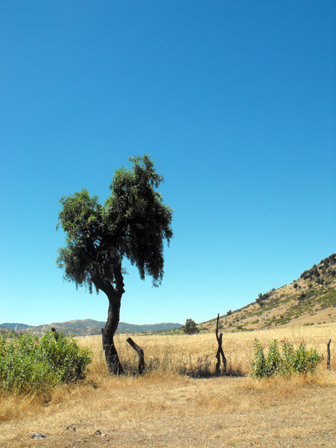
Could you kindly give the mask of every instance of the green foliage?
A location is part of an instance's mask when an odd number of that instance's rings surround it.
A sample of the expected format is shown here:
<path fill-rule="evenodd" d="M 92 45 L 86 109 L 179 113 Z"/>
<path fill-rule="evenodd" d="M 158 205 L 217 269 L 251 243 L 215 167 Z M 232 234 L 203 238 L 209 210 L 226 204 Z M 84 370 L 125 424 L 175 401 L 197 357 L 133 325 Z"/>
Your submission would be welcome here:
<path fill-rule="evenodd" d="M 306 351 L 304 344 L 300 344 L 299 348 L 295 352 L 293 345 L 283 342 L 282 347 L 282 355 L 279 350 L 277 340 L 275 340 L 270 344 L 267 358 L 265 358 L 260 342 L 255 338 L 254 345 L 254 351 L 255 359 L 253 365 L 253 378 L 269 377 L 273 375 L 278 375 L 287 376 L 293 373 L 301 373 L 305 374 L 309 372 L 314 373 L 318 363 L 319 363 L 323 360 L 323 356 L 318 354 L 316 350 Z"/>
<path fill-rule="evenodd" d="M 256 378 L 260 378 L 264 376 L 265 376 L 266 366 L 266 361 L 261 344 L 257 338 L 255 338 L 254 343 L 254 352 L 255 358 L 253 366 L 253 377 Z"/>
<path fill-rule="evenodd" d="M 257 300 L 256 298 L 256 303 L 261 307 L 263 307 L 265 304 L 266 299 L 269 297 L 269 293 L 264 293 L 266 294 L 259 293 L 258 296 Z"/>
<path fill-rule="evenodd" d="M 157 174 L 152 161 L 148 155 L 141 157 L 128 158 L 134 164 L 129 170 L 123 167 L 116 171 L 110 186 L 111 193 L 104 205 L 100 205 L 97 196 L 90 197 L 89 192 L 85 189 L 72 195 L 61 198 L 62 209 L 60 213 L 57 228 L 61 227 L 66 233 L 66 245 L 58 251 L 57 265 L 64 270 L 64 279 L 75 282 L 77 286 L 88 286 L 90 293 L 94 284 L 97 292 L 102 289 L 106 292 L 106 284 L 122 288 L 120 265 L 124 256 L 129 259 L 132 264 L 137 266 L 141 279 L 148 275 L 152 277 L 154 286 L 159 286 L 163 276 L 163 239 L 167 240 L 168 244 L 173 235 L 171 227 L 172 215 L 172 209 L 163 203 L 161 195 L 155 190 L 163 180 L 163 176 Z"/>
<path fill-rule="evenodd" d="M 191 319 L 187 319 L 185 324 L 183 328 L 183 332 L 186 334 L 190 334 L 188 335 L 199 333 L 199 329 L 197 327 L 195 322 Z"/>
<path fill-rule="evenodd" d="M 267 372 L 267 376 L 270 376 L 279 373 L 281 364 L 281 357 L 276 340 L 274 340 L 273 343 L 270 343 L 268 355 L 266 360 L 265 371 Z"/>
<path fill-rule="evenodd" d="M 10 333 L 0 335 L 0 389 L 9 390 L 18 390 L 19 392 L 46 391 L 50 387 L 62 382 L 72 382 L 84 378 L 86 369 L 92 358 L 91 352 L 86 348 L 80 349 L 72 338 L 67 338 L 60 333 L 56 342 L 53 332 L 47 332 L 41 339 L 29 333 L 18 336 L 14 336 Z"/>

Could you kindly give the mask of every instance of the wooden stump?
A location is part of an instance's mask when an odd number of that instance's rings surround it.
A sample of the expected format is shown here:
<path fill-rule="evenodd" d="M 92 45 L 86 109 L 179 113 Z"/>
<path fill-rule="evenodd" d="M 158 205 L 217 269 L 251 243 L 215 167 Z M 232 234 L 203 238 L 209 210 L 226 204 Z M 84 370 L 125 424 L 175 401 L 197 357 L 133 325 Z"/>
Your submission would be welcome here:
<path fill-rule="evenodd" d="M 133 338 L 128 338 L 127 341 L 132 348 L 137 352 L 139 359 L 139 367 L 138 367 L 140 376 L 142 374 L 145 368 L 144 356 L 144 352 L 143 351 L 132 339 Z"/>
<path fill-rule="evenodd" d="M 330 370 L 330 349 L 331 339 L 329 339 L 329 341 L 327 345 L 327 369 Z"/>
<path fill-rule="evenodd" d="M 227 366 L 227 361 L 222 348 L 222 338 L 223 334 L 222 332 L 219 336 L 218 334 L 219 318 L 219 314 L 218 312 L 216 327 L 216 337 L 218 344 L 218 348 L 216 356 L 217 360 L 216 367 L 216 374 L 219 374 L 220 370 L 221 358 L 222 356 L 223 363 L 224 369 L 223 367 L 223 372 L 226 372 Z"/>

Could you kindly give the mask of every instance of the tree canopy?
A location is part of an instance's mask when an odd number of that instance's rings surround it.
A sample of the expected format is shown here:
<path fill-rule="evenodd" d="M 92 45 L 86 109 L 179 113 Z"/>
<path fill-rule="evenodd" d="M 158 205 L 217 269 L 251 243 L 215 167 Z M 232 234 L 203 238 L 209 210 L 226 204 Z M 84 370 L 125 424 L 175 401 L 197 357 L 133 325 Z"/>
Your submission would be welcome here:
<path fill-rule="evenodd" d="M 148 275 L 152 277 L 153 285 L 158 286 L 161 282 L 164 273 L 163 240 L 167 239 L 168 245 L 173 234 L 171 226 L 172 216 L 172 210 L 169 206 L 164 204 L 160 193 L 155 190 L 163 180 L 163 176 L 157 174 L 150 156 L 144 154 L 143 158 L 138 156 L 129 159 L 133 164 L 129 170 L 124 167 L 116 171 L 110 186 L 111 193 L 104 205 L 99 204 L 97 196 L 90 196 L 88 190 L 84 189 L 74 194 L 61 198 L 62 209 L 60 213 L 57 228 L 61 227 L 66 233 L 66 245 L 58 251 L 57 265 L 64 270 L 64 278 L 77 284 L 76 286 L 87 286 L 91 293 L 93 283 L 98 291 L 103 286 L 103 282 L 108 283 L 115 288 L 122 287 L 120 276 L 117 267 L 124 257 L 128 258 L 132 264 L 137 266 L 141 279 Z"/>

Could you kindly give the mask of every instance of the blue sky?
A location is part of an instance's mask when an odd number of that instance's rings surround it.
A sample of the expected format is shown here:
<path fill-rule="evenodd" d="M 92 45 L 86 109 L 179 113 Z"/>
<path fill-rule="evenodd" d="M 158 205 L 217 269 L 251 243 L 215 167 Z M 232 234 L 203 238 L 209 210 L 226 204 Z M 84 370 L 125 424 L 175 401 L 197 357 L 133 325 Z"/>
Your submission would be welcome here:
<path fill-rule="evenodd" d="M 291 282 L 312 265 L 335 252 L 336 194 L 336 5 L 334 1 L 159 1 L 10 1 L 0 0 L 0 180 L 1 184 L 0 263 L 1 294 L 0 322 L 18 322 L 34 325 L 78 319 L 106 320 L 108 302 L 104 294 L 92 295 L 62 280 L 62 273 L 56 266 L 57 249 L 64 244 L 64 234 L 56 229 L 61 197 L 85 188 L 105 202 L 113 174 L 121 165 L 129 166 L 128 156 L 151 154 L 158 172 L 166 178 L 160 189 L 164 200 L 175 210 L 171 246 L 165 250 L 165 274 L 161 288 L 152 288 L 150 279 L 141 281 L 135 268 L 126 263 L 125 293 L 122 300 L 121 321 L 137 324 L 167 322 L 184 322 L 189 317 L 199 323 L 250 303 L 258 294 Z"/>

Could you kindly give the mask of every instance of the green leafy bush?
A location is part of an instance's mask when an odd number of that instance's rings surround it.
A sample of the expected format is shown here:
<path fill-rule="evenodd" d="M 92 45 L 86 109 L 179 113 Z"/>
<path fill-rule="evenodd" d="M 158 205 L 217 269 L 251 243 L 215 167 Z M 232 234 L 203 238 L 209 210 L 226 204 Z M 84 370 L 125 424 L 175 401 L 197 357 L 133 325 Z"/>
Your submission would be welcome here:
<path fill-rule="evenodd" d="M 63 382 L 72 382 L 84 378 L 86 369 L 88 365 L 92 360 L 92 355 L 89 349 L 85 348 L 79 348 L 73 338 L 67 338 L 62 334 L 58 335 L 57 342 L 52 332 L 47 332 L 41 339 L 29 333 L 24 334 L 19 336 L 15 336 L 10 333 L 0 335 L 0 389 L 11 391 L 15 389 L 20 392 L 45 391 L 57 384 Z"/>
<path fill-rule="evenodd" d="M 282 343 L 282 355 L 279 350 L 277 340 L 275 340 L 270 344 L 267 358 L 265 358 L 262 347 L 258 339 L 255 339 L 254 344 L 254 352 L 255 358 L 253 366 L 253 378 L 269 377 L 273 375 L 278 375 L 287 376 L 293 373 L 301 373 L 305 374 L 309 372 L 314 373 L 318 363 L 323 360 L 323 356 L 318 354 L 314 348 L 309 351 L 306 351 L 304 344 L 300 344 L 299 348 L 295 352 L 293 344 Z"/>
<path fill-rule="evenodd" d="M 263 351 L 262 347 L 257 337 L 254 341 L 254 352 L 255 358 L 253 368 L 253 377 L 256 378 L 260 378 L 264 376 L 265 376 L 266 366 L 266 360 Z"/>

